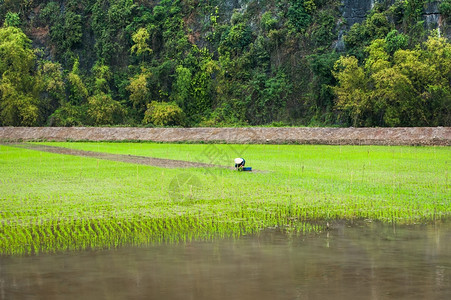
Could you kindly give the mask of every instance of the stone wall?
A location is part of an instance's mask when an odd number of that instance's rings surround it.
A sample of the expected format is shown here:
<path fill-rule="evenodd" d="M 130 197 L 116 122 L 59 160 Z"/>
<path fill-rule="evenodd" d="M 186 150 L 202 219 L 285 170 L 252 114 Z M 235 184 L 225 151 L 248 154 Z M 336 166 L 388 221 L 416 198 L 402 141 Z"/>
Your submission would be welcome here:
<path fill-rule="evenodd" d="M 341 144 L 364 145 L 432 145 L 451 146 L 451 127 L 430 127 L 390 128 L 269 128 L 265 127 L 249 128 L 112 128 L 90 127 L 36 127 L 32 128 L 18 127 L 0 127 L 0 140 L 5 142 L 28 141 L 34 140 L 65 141 L 69 140 L 76 141 L 120 141 L 133 140 L 163 142 L 214 142 L 239 143 L 288 143 L 311 144 Z"/>

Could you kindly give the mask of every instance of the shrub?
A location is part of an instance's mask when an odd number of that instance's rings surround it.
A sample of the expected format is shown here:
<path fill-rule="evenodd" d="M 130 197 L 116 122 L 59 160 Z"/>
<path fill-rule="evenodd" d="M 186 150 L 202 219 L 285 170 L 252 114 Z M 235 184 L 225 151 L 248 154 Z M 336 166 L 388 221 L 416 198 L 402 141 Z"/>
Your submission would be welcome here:
<path fill-rule="evenodd" d="M 451 16 L 451 0 L 444 0 L 440 3 L 439 8 L 440 13 L 446 17 L 447 17 Z"/>
<path fill-rule="evenodd" d="M 143 121 L 144 124 L 148 124 L 151 123 L 157 126 L 183 126 L 185 122 L 185 115 L 182 109 L 174 102 L 160 102 L 152 101 L 147 107 Z"/>
<path fill-rule="evenodd" d="M 88 114 L 91 118 L 93 122 L 93 125 L 111 125 L 121 123 L 125 114 L 125 110 L 119 102 L 112 99 L 111 94 L 100 93 L 93 96 L 88 99 Z"/>

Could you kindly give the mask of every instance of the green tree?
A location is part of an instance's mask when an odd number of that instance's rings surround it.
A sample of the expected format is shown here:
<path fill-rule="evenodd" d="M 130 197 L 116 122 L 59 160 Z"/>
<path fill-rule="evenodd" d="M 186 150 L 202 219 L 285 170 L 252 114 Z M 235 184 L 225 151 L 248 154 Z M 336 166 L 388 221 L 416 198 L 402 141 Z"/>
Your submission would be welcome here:
<path fill-rule="evenodd" d="M 131 46 L 129 37 L 126 33 L 126 28 L 132 21 L 135 12 L 136 6 L 132 0 L 93 0 L 93 4 L 89 5 L 89 9 L 91 17 L 91 26 L 95 39 L 95 52 L 97 56 L 97 60 L 107 64 L 126 66 L 128 54 Z"/>
<path fill-rule="evenodd" d="M 21 23 L 21 21 L 19 15 L 16 13 L 8 12 L 5 17 L 5 21 L 4 25 L 7 27 L 10 26 L 19 27 Z"/>
<path fill-rule="evenodd" d="M 68 81 L 69 93 L 69 100 L 72 105 L 80 105 L 86 102 L 86 100 L 89 94 L 87 89 L 80 75 L 79 68 L 79 62 L 77 58 L 73 65 L 72 70 L 67 77 Z"/>
<path fill-rule="evenodd" d="M 451 0 L 442 0 L 440 4 L 439 5 L 439 10 L 442 15 L 446 17 L 447 17 L 451 16 Z"/>
<path fill-rule="evenodd" d="M 177 93 L 175 99 L 179 102 L 181 107 L 188 117 L 188 122 L 196 124 L 211 113 L 215 88 L 212 78 L 219 71 L 219 67 L 216 61 L 212 59 L 211 53 L 206 49 L 200 49 L 194 45 L 191 54 L 185 59 L 184 64 L 177 67 L 177 79 L 175 86 Z"/>
<path fill-rule="evenodd" d="M 88 113 L 90 118 L 92 119 L 93 125 L 99 126 L 100 125 L 107 125 L 120 124 L 122 121 L 125 114 L 125 110 L 119 102 L 112 99 L 111 95 L 101 92 L 99 92 L 88 98 Z"/>
<path fill-rule="evenodd" d="M 77 126 L 84 126 L 89 123 L 88 116 L 88 107 L 86 104 L 80 105 L 73 105 L 68 102 L 63 102 L 59 108 L 50 116 L 49 120 L 49 124 L 52 126 L 68 127 Z"/>
<path fill-rule="evenodd" d="M 32 75 L 35 61 L 35 56 L 31 48 L 31 42 L 21 29 L 12 26 L 0 27 L 0 113 L 2 125 L 23 126 L 29 126 L 38 125 L 41 120 L 39 112 L 39 102 L 35 79 Z"/>
<path fill-rule="evenodd" d="M 262 14 L 260 21 L 261 27 L 268 32 L 273 29 L 275 29 L 278 22 L 277 19 L 276 19 L 272 17 L 272 13 L 270 11 L 266 11 L 266 12 Z"/>
<path fill-rule="evenodd" d="M 58 63 L 53 62 L 45 60 L 41 60 L 39 63 L 36 76 L 35 77 L 37 82 L 36 87 L 40 91 L 41 113 L 42 117 L 45 119 L 57 109 L 61 105 L 65 102 L 65 86 L 62 66 Z"/>
<path fill-rule="evenodd" d="M 415 122 L 416 112 L 421 114 L 421 110 L 416 109 L 412 104 L 416 104 L 416 94 L 410 79 L 405 75 L 401 73 L 395 68 L 386 68 L 379 71 L 371 76 L 374 83 L 374 88 L 371 94 L 374 104 L 372 108 L 373 114 L 378 114 L 382 116 L 385 124 L 392 127 L 397 126 L 408 126 L 410 122 Z"/>
<path fill-rule="evenodd" d="M 393 25 L 389 22 L 387 17 L 385 14 L 377 12 L 373 12 L 370 16 L 361 23 L 357 23 L 353 25 L 344 37 L 344 41 L 350 53 L 359 58 L 364 58 L 363 52 L 364 48 L 371 44 L 374 39 L 382 39 L 386 37 L 388 33 L 392 30 Z"/>
<path fill-rule="evenodd" d="M 45 22 L 45 24 L 49 26 L 50 36 L 51 42 L 56 52 L 57 57 L 62 59 L 66 66 L 71 64 L 74 60 L 73 50 L 80 46 L 83 36 L 83 18 L 79 11 L 80 1 L 72 0 L 67 0 L 64 4 L 64 10 L 61 9 L 61 4 L 55 1 L 51 1 L 44 6 L 40 15 L 40 19 Z"/>
<path fill-rule="evenodd" d="M 97 62 L 92 69 L 92 73 L 94 77 L 93 95 L 88 98 L 88 111 L 87 111 L 93 125 L 112 125 L 121 123 L 126 111 L 119 102 L 113 99 L 111 95 L 110 82 L 112 75 L 109 67 L 99 62 Z"/>
<path fill-rule="evenodd" d="M 390 59 L 390 55 L 386 51 L 386 41 L 383 39 L 375 39 L 369 46 L 364 49 L 368 53 L 368 57 L 365 61 L 365 68 L 370 75 L 391 66 Z"/>
<path fill-rule="evenodd" d="M 409 42 L 409 38 L 406 34 L 400 33 L 398 33 L 398 31 L 394 29 L 394 30 L 390 31 L 385 38 L 386 46 L 385 45 L 385 50 L 392 55 L 398 50 L 403 49 L 407 49 Z"/>
<path fill-rule="evenodd" d="M 337 85 L 333 88 L 336 95 L 336 104 L 337 108 L 348 112 L 352 120 L 353 126 L 360 126 L 364 124 L 366 114 L 372 111 L 372 107 L 370 93 L 368 86 L 368 79 L 363 68 L 359 66 L 357 58 L 350 56 L 342 56 L 335 64 L 333 73 L 337 81 Z"/>
<path fill-rule="evenodd" d="M 271 77 L 263 73 L 255 73 L 252 80 L 250 82 L 247 91 L 246 102 L 247 106 L 246 117 L 247 121 L 252 125 L 267 124 L 273 121 L 280 121 L 284 116 L 285 110 L 285 105 L 287 101 L 287 97 L 290 92 L 291 88 L 290 84 L 287 81 L 286 76 L 283 72 L 279 71 L 275 76 Z"/>
<path fill-rule="evenodd" d="M 386 52 L 386 40 L 376 39 L 366 49 L 369 54 L 364 62 L 365 68 L 360 67 L 355 57 L 342 57 L 336 62 L 334 75 L 339 83 L 334 87 L 337 108 L 348 113 L 353 120 L 353 125 L 406 126 L 448 126 L 450 122 L 451 93 L 450 89 L 451 75 L 451 45 L 445 38 L 431 37 L 426 41 L 414 49 L 408 50 L 398 49 L 392 56 Z"/>
<path fill-rule="evenodd" d="M 414 50 L 397 51 L 393 57 L 400 72 L 409 77 L 416 91 L 418 101 L 412 105 L 416 112 L 411 118 L 417 126 L 438 126 L 436 125 L 448 126 L 451 122 L 450 110 L 451 104 L 451 44 L 447 39 L 431 36 L 424 42 Z"/>
<path fill-rule="evenodd" d="M 94 65 L 92 69 L 92 73 L 94 76 L 94 93 L 104 93 L 109 94 L 111 90 L 110 87 L 110 81 L 112 78 L 112 74 L 109 66 L 103 64 L 98 62 Z"/>
<path fill-rule="evenodd" d="M 61 105 L 50 117 L 50 124 L 57 126 L 81 126 L 89 124 L 88 115 L 88 106 L 87 101 L 89 94 L 88 90 L 85 85 L 79 71 L 79 62 L 76 58 L 71 71 L 67 76 L 67 81 L 66 88 L 69 102 L 63 97 L 61 100 Z"/>
<path fill-rule="evenodd" d="M 309 56 L 309 63 L 313 76 L 311 83 L 311 96 L 307 99 L 311 102 L 306 103 L 311 110 L 317 112 L 316 120 L 322 117 L 327 118 L 333 118 L 332 114 L 334 103 L 334 95 L 332 87 L 337 83 L 332 73 L 335 63 L 338 59 L 339 55 L 335 53 L 326 53 L 324 54 L 317 54 Z"/>
<path fill-rule="evenodd" d="M 287 17 L 292 26 L 294 26 L 297 30 L 301 30 L 306 28 L 310 24 L 311 20 L 310 14 L 315 8 L 314 1 L 308 0 L 291 0 L 287 2 L 291 3 L 288 9 Z"/>
<path fill-rule="evenodd" d="M 191 93 L 191 86 L 192 76 L 191 71 L 187 68 L 186 68 L 181 65 L 179 65 L 176 69 L 176 81 L 174 85 L 174 89 L 173 98 L 174 98 L 176 103 L 183 106 L 188 100 Z"/>
<path fill-rule="evenodd" d="M 150 101 L 150 90 L 148 85 L 148 81 L 152 74 L 146 69 L 142 68 L 140 73 L 131 78 L 127 89 L 130 93 L 130 100 L 132 103 L 133 107 L 143 112 L 146 108 L 147 105 Z"/>
<path fill-rule="evenodd" d="M 137 32 L 133 34 L 132 39 L 134 43 L 134 44 L 131 49 L 131 52 L 134 53 L 139 56 L 145 54 L 146 52 L 150 54 L 152 53 L 152 49 L 149 48 L 148 41 L 150 36 L 146 28 L 139 28 Z"/>
<path fill-rule="evenodd" d="M 185 115 L 180 107 L 174 102 L 169 103 L 152 101 L 148 106 L 148 108 L 145 113 L 145 116 L 143 122 L 145 125 L 150 123 L 157 126 L 183 126 L 185 122 Z"/>

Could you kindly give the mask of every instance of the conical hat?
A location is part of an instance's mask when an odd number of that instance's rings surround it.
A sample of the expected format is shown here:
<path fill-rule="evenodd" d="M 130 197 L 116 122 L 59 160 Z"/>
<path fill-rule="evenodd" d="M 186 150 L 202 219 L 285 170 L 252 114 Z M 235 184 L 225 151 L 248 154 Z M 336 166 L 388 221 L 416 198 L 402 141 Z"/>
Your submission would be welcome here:
<path fill-rule="evenodd" d="M 239 164 L 243 162 L 243 159 L 241 158 L 235 158 L 234 160 L 235 164 Z"/>

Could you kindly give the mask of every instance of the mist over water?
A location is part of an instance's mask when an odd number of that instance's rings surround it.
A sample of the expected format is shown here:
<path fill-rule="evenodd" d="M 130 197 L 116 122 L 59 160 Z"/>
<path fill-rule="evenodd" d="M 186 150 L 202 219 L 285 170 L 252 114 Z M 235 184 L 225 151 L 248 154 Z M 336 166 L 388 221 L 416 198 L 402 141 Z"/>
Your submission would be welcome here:
<path fill-rule="evenodd" d="M 451 299 L 451 222 L 429 225 L 399 226 L 364 223 L 351 225 L 342 221 L 331 224 L 330 231 L 310 235 L 291 236 L 272 230 L 265 231 L 258 235 L 246 236 L 236 239 L 220 239 L 212 241 L 198 241 L 181 244 L 167 244 L 136 248 L 129 247 L 112 250 L 73 252 L 60 254 L 16 257 L 10 256 L 0 256 L 0 299 Z"/>

